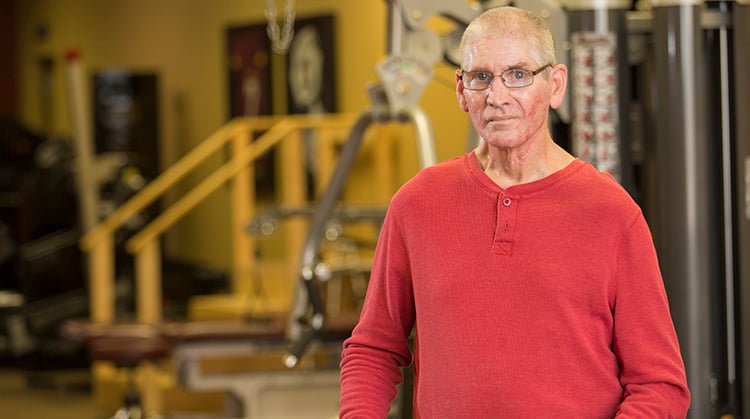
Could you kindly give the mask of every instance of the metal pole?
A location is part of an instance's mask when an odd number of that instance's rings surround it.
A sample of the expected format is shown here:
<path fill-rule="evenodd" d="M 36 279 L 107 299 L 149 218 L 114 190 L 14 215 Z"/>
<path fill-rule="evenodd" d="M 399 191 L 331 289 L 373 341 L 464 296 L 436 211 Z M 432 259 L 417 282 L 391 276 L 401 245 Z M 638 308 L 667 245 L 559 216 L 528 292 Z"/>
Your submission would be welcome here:
<path fill-rule="evenodd" d="M 402 10 L 397 0 L 385 0 L 388 4 L 388 22 L 387 35 L 388 35 L 386 52 L 390 55 L 397 55 L 401 53 L 403 44 L 403 38 L 405 30 L 403 23 Z"/>
<path fill-rule="evenodd" d="M 315 287 L 315 270 L 318 259 L 318 247 L 320 239 L 323 235 L 326 223 L 331 217 L 360 148 L 366 130 L 374 121 L 373 112 L 368 110 L 362 113 L 355 123 L 341 152 L 336 166 L 330 178 L 328 185 L 318 203 L 310 220 L 307 234 L 303 243 L 299 265 L 302 287 L 298 286 L 290 317 L 287 334 L 295 343 L 290 353 L 285 356 L 284 363 L 290 368 L 296 366 L 302 354 L 312 340 L 324 327 L 324 311 L 321 298 Z M 310 330 L 304 332 L 299 320 L 305 317 L 309 303 L 312 307 L 312 317 L 310 321 Z"/>
<path fill-rule="evenodd" d="M 718 123 L 721 141 L 721 175 L 723 211 L 724 253 L 724 290 L 726 337 L 726 357 L 727 405 L 731 410 L 737 403 L 737 370 L 736 333 L 736 317 L 735 302 L 736 298 L 735 283 L 734 223 L 732 214 L 734 210 L 733 206 L 732 141 L 733 135 L 730 118 L 731 108 L 730 81 L 733 73 L 730 68 L 729 33 L 729 23 L 720 23 L 718 29 L 718 72 L 720 76 L 719 89 L 719 97 L 720 113 Z M 718 6 L 726 13 L 727 3 L 719 2 Z"/>
<path fill-rule="evenodd" d="M 66 59 L 67 67 L 69 111 L 72 132 L 76 150 L 76 181 L 78 193 L 81 218 L 81 231 L 85 233 L 95 226 L 98 221 L 97 211 L 99 198 L 98 183 L 94 170 L 95 160 L 95 153 L 91 129 L 90 112 L 86 93 L 84 69 L 77 51 L 72 50 L 67 53 Z"/>
<path fill-rule="evenodd" d="M 401 116 L 411 122 L 415 130 L 415 137 L 417 144 L 418 155 L 421 169 L 438 163 L 437 153 L 433 139 L 432 129 L 427 116 L 421 108 L 412 106 L 405 108 L 400 111 Z"/>
<path fill-rule="evenodd" d="M 747 77 L 747 70 L 750 66 L 750 53 L 748 49 L 750 36 L 750 0 L 738 0 L 733 6 L 734 72 L 735 139 L 734 150 L 735 206 L 737 250 L 736 256 L 739 300 L 744 304 L 738 304 L 737 311 L 740 326 L 738 354 L 745 357 L 739 361 L 741 371 L 738 371 L 741 391 L 741 414 L 745 417 L 750 416 L 750 120 L 747 116 L 750 111 L 750 81 Z"/>
<path fill-rule="evenodd" d="M 692 398 L 689 418 L 701 419 L 713 417 L 712 404 L 716 391 L 716 379 L 711 365 L 716 354 L 716 328 L 712 316 L 714 288 L 722 276 L 721 269 L 720 207 L 714 202 L 715 180 L 715 164 L 708 135 L 706 111 L 707 102 L 704 72 L 705 58 L 702 41 L 700 3 L 688 0 L 654 1 L 654 48 L 656 103 L 656 204 L 655 237 L 665 283 L 670 300 L 673 318 L 680 342 Z"/>

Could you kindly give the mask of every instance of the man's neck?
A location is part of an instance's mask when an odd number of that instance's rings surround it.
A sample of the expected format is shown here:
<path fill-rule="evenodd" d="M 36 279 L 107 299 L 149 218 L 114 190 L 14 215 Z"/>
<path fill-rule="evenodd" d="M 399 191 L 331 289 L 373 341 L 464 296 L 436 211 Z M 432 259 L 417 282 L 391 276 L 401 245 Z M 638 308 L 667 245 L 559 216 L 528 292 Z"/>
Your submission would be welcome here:
<path fill-rule="evenodd" d="M 497 184 L 504 189 L 516 185 L 534 182 L 562 169 L 575 159 L 575 158 L 550 139 L 535 149 L 502 149 L 489 146 L 483 139 L 474 152 L 485 173 Z"/>

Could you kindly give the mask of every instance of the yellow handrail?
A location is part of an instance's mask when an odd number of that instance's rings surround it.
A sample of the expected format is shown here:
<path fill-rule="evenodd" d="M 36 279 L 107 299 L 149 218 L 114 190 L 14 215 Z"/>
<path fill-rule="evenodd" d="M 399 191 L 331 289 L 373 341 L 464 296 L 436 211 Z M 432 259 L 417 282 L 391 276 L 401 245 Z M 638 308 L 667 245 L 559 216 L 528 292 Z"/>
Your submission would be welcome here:
<path fill-rule="evenodd" d="M 256 131 L 266 129 L 281 118 L 276 116 L 274 117 L 240 118 L 231 121 L 199 144 L 177 162 L 168 168 L 160 175 L 116 210 L 107 218 L 89 231 L 81 238 L 80 243 L 82 250 L 89 251 L 99 242 L 119 229 L 131 218 L 142 211 L 171 188 L 210 156 L 225 145 L 232 137 L 231 133 L 239 127 L 244 127 L 251 131 Z"/>
<path fill-rule="evenodd" d="M 296 127 L 287 120 L 282 120 L 254 142 L 221 166 L 164 211 L 150 223 L 126 242 L 125 247 L 127 252 L 136 253 L 147 243 L 163 233 L 210 194 L 220 187 L 241 169 L 275 145 Z"/>
<path fill-rule="evenodd" d="M 233 179 L 238 182 L 232 189 L 234 202 L 251 201 L 249 206 L 245 204 L 235 204 L 232 214 L 235 226 L 251 215 L 254 199 L 249 190 L 251 171 L 247 171 L 252 162 L 295 131 L 312 128 L 324 130 L 349 128 L 357 115 L 351 114 L 316 115 L 272 116 L 234 119 L 219 129 L 127 201 L 107 218 L 84 235 L 79 245 L 89 258 L 89 279 L 91 307 L 90 318 L 96 322 L 110 322 L 114 320 L 113 299 L 115 268 L 114 243 L 113 238 L 116 231 L 130 219 L 162 196 L 214 153 L 224 148 L 230 141 L 234 141 L 231 158 L 134 235 L 125 245 L 126 250 L 135 255 L 136 277 L 139 299 L 147 295 L 146 301 L 137 301 L 140 305 L 138 318 L 142 321 L 159 322 L 161 308 L 158 301 L 161 281 L 159 238 L 187 213 L 223 184 Z M 233 244 L 245 255 L 252 250 L 252 241 L 239 233 L 233 234 Z M 247 275 L 252 262 L 248 260 L 237 260 L 234 265 L 232 275 Z M 252 142 L 252 134 L 264 130 L 265 134 Z M 233 284 L 245 284 L 244 278 L 233 278 Z M 301 178 L 293 182 L 305 182 Z"/>
<path fill-rule="evenodd" d="M 126 250 L 130 253 L 136 253 L 147 243 L 163 233 L 210 194 L 230 179 L 243 168 L 266 152 L 280 141 L 292 131 L 311 127 L 328 128 L 351 125 L 352 119 L 348 116 L 310 116 L 300 115 L 282 119 L 251 144 L 220 167 L 156 218 L 148 225 L 126 242 Z M 248 130 L 253 122 L 238 120 L 235 124 L 233 131 Z M 226 138 L 232 138 L 231 134 Z"/>

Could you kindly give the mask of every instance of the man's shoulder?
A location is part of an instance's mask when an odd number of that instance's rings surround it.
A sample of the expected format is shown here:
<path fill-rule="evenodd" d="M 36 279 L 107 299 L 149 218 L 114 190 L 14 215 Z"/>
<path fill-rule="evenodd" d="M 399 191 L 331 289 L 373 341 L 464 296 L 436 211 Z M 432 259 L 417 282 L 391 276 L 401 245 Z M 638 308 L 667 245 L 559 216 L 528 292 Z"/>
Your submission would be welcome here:
<path fill-rule="evenodd" d="M 465 181 L 466 168 L 463 157 L 459 156 L 450 159 L 422 169 L 414 176 L 404 183 L 397 191 L 392 200 L 391 205 L 397 202 L 413 202 L 433 199 L 451 193 L 461 186 Z"/>
<path fill-rule="evenodd" d="M 580 171 L 580 175 L 575 177 L 575 184 L 582 194 L 591 198 L 588 200 L 589 204 L 599 208 L 604 208 L 612 214 L 619 212 L 629 215 L 632 215 L 634 211 L 640 211 L 639 206 L 633 197 L 617 179 L 610 173 L 599 170 L 586 162 L 584 169 Z"/>
<path fill-rule="evenodd" d="M 462 179 L 466 171 L 465 164 L 465 159 L 462 155 L 438 163 L 434 165 L 423 168 L 400 188 L 408 190 L 413 189 L 421 190 L 426 187 L 434 188 L 443 187 L 449 187 L 454 181 Z"/>

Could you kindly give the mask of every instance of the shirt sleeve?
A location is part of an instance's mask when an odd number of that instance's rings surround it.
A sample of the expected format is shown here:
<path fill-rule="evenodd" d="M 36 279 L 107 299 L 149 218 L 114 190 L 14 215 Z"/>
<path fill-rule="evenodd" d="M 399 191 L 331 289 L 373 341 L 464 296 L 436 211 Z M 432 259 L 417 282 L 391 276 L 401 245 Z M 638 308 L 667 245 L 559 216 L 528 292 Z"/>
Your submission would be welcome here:
<path fill-rule="evenodd" d="M 393 210 L 392 205 L 383 223 L 375 254 L 367 292 L 359 321 L 350 338 L 344 342 L 341 365 L 340 418 L 385 418 L 396 393 L 396 386 L 402 379 L 400 367 L 411 364 L 411 354 L 407 340 L 414 324 L 415 314 L 407 250 Z"/>
<path fill-rule="evenodd" d="M 621 363 L 620 378 L 625 394 L 615 417 L 620 419 L 653 417 L 664 418 L 685 418 L 689 406 L 690 398 L 683 361 L 681 355 L 656 254 L 650 232 L 643 216 L 639 215 L 627 231 L 618 250 L 617 285 L 614 301 L 614 351 Z"/>

